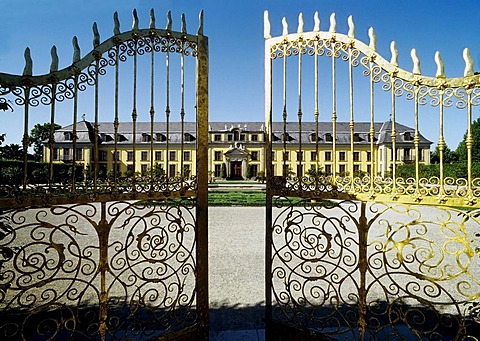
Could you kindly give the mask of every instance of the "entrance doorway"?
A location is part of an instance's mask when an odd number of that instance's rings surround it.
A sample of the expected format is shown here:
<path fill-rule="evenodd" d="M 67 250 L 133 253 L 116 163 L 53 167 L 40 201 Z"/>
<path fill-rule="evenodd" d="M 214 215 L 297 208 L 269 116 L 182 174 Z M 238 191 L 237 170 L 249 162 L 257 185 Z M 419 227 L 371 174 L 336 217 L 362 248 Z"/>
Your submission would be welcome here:
<path fill-rule="evenodd" d="M 233 180 L 241 180 L 243 179 L 242 174 L 242 162 L 240 161 L 231 161 L 230 178 Z"/>

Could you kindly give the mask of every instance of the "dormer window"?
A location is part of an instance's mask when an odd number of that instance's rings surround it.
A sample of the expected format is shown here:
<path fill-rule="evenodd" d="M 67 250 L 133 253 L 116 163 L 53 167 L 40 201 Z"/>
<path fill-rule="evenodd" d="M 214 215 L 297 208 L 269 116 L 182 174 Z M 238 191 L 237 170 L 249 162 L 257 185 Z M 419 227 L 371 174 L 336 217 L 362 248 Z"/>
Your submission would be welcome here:
<path fill-rule="evenodd" d="M 283 141 L 289 142 L 294 140 L 294 138 L 287 133 L 283 134 L 282 133 L 282 137 Z"/>
<path fill-rule="evenodd" d="M 277 136 L 274 134 L 272 134 L 272 141 L 280 141 L 281 139 Z"/>
<path fill-rule="evenodd" d="M 325 141 L 328 142 L 333 142 L 333 138 L 331 133 L 326 133 L 325 136 Z"/>
<path fill-rule="evenodd" d="M 142 136 L 142 142 L 150 142 L 151 140 L 151 136 L 149 134 L 143 133 Z"/>
<path fill-rule="evenodd" d="M 165 142 L 167 139 L 165 135 L 161 133 L 156 133 L 155 136 L 155 140 L 158 142 Z"/>
<path fill-rule="evenodd" d="M 187 142 L 192 142 L 196 140 L 196 139 L 193 135 L 189 133 L 185 133 L 184 136 L 184 141 Z"/>
<path fill-rule="evenodd" d="M 310 137 L 310 141 L 313 142 L 321 141 L 320 135 L 319 137 L 316 133 L 311 133 L 309 137 Z"/>
<path fill-rule="evenodd" d="M 413 139 L 413 137 L 411 133 L 407 131 L 408 132 L 404 132 L 404 141 L 412 141 Z"/>
<path fill-rule="evenodd" d="M 353 141 L 356 142 L 361 142 L 363 140 L 358 133 L 354 133 L 353 136 Z"/>
<path fill-rule="evenodd" d="M 72 141 L 73 139 L 73 132 L 64 132 L 64 139 L 67 141 Z"/>
<path fill-rule="evenodd" d="M 368 134 L 368 142 L 371 142 L 371 136 L 372 135 Z M 378 140 L 374 135 L 373 140 L 375 142 Z"/>

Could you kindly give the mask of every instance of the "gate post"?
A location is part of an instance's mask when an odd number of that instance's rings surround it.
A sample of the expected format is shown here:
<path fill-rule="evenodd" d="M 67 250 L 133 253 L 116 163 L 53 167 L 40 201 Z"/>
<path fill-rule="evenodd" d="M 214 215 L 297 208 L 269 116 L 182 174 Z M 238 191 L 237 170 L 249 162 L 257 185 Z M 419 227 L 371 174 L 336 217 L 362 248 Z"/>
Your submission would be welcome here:
<path fill-rule="evenodd" d="M 197 113 L 197 155 L 196 159 L 197 165 L 197 201 L 196 205 L 197 223 L 196 243 L 197 261 L 197 275 L 196 279 L 197 291 L 197 316 L 199 325 L 198 334 L 198 340 L 208 340 L 209 336 L 208 323 L 209 296 L 208 293 L 208 38 L 203 35 L 202 26 L 200 26 L 198 33 L 198 51 L 197 62 L 196 89 L 197 97 L 196 101 Z M 200 25 L 203 25 L 201 17 Z"/>

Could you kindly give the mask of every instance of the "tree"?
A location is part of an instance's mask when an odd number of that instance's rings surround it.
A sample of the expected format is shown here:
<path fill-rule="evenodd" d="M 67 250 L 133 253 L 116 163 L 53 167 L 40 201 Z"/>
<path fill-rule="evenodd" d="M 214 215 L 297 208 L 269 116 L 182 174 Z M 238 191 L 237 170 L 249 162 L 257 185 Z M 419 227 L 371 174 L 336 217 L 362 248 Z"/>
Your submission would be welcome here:
<path fill-rule="evenodd" d="M 5 140 L 5 133 L 1 134 L 0 135 L 0 146 Z"/>
<path fill-rule="evenodd" d="M 43 124 L 36 124 L 32 129 L 29 137 L 31 145 L 33 145 L 34 155 L 36 160 L 43 160 L 43 142 L 49 139 L 51 130 L 51 123 L 45 123 Z M 61 126 L 55 123 L 53 127 L 55 131 L 56 130 L 61 128 Z"/>
<path fill-rule="evenodd" d="M 480 161 L 480 116 L 477 120 L 473 121 L 471 129 L 472 129 L 473 144 L 472 147 L 472 161 Z M 467 160 L 467 154 L 466 141 L 467 133 L 465 133 L 463 140 L 459 144 L 456 150 L 456 155 L 457 153 L 459 161 L 463 161 Z"/>
<path fill-rule="evenodd" d="M 227 176 L 226 164 L 224 163 L 222 163 L 221 168 L 220 177 L 222 178 L 226 178 Z"/>
<path fill-rule="evenodd" d="M 452 163 L 457 162 L 459 158 L 457 153 L 456 151 L 452 151 L 448 146 L 445 146 L 443 154 L 443 160 L 445 164 L 449 164 Z M 432 164 L 436 164 L 440 163 L 440 153 L 439 148 L 437 145 L 435 149 L 432 153 L 431 156 L 431 160 L 430 160 Z"/>
<path fill-rule="evenodd" d="M 23 160 L 24 156 L 23 150 L 21 146 L 18 144 L 12 144 L 8 145 L 2 146 L 0 148 L 0 159 L 9 160 Z"/>

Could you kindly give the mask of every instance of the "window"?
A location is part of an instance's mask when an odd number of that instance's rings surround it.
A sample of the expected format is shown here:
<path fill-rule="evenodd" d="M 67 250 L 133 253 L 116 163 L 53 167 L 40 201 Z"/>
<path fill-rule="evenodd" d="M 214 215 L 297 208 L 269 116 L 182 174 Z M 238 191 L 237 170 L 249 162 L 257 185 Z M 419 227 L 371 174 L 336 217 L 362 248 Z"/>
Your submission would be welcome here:
<path fill-rule="evenodd" d="M 121 170 L 120 166 L 122 165 L 118 164 L 116 166 L 116 171 L 117 175 L 119 175 L 121 171 Z"/>
<path fill-rule="evenodd" d="M 73 158 L 70 157 L 70 148 L 63 148 L 63 160 L 68 161 L 69 161 Z"/>
<path fill-rule="evenodd" d="M 185 133 L 184 136 L 184 141 L 187 142 L 192 142 L 196 140 L 196 139 L 193 135 L 189 133 Z"/>
<path fill-rule="evenodd" d="M 359 135 L 358 133 L 354 133 L 353 137 L 353 141 L 356 142 L 360 142 L 362 140 Z"/>
<path fill-rule="evenodd" d="M 221 165 L 219 164 L 215 164 L 214 167 L 214 176 L 216 177 L 220 177 L 221 173 Z"/>
<path fill-rule="evenodd" d="M 150 142 L 151 140 L 151 138 L 149 134 L 143 133 L 142 136 L 142 142 Z"/>
<path fill-rule="evenodd" d="M 236 129 L 233 133 L 233 135 L 234 141 L 238 141 L 240 137 L 240 132 L 237 130 Z"/>
<path fill-rule="evenodd" d="M 175 161 L 176 159 L 176 151 L 170 151 L 169 154 L 169 160 L 171 161 Z"/>
<path fill-rule="evenodd" d="M 289 160 L 289 153 L 288 151 L 284 151 L 283 154 L 283 161 L 285 161 Z"/>
<path fill-rule="evenodd" d="M 183 172 L 182 176 L 188 178 L 190 176 L 191 170 L 190 165 L 188 164 L 184 165 L 183 166 Z"/>
<path fill-rule="evenodd" d="M 297 161 L 303 161 L 303 151 L 297 151 L 296 153 L 297 157 Z"/>
<path fill-rule="evenodd" d="M 303 165 L 297 165 L 297 173 L 296 171 L 297 177 L 302 177 L 303 175 Z"/>
<path fill-rule="evenodd" d="M 222 161 L 222 152 L 220 151 L 215 151 L 214 154 L 214 160 L 217 161 Z"/>
<path fill-rule="evenodd" d="M 83 148 L 76 148 L 76 160 L 83 160 Z"/>
<path fill-rule="evenodd" d="M 133 171 L 133 165 L 127 165 L 127 173 L 132 173 Z"/>
<path fill-rule="evenodd" d="M 72 141 L 73 139 L 73 132 L 64 132 L 64 139 L 67 141 Z"/>
<path fill-rule="evenodd" d="M 409 161 L 411 160 L 411 156 L 410 149 L 408 148 L 404 148 L 403 151 L 403 157 L 404 161 Z"/>
<path fill-rule="evenodd" d="M 116 157 L 115 159 L 115 154 L 113 154 L 114 160 L 119 161 L 120 159 L 120 151 L 117 151 L 116 153 Z M 114 151 L 113 153 L 115 153 Z"/>
<path fill-rule="evenodd" d="M 332 159 L 332 152 L 330 151 L 326 151 L 325 154 L 325 161 L 331 161 Z"/>
<path fill-rule="evenodd" d="M 141 161 L 148 161 L 148 152 L 146 151 L 142 151 L 141 154 Z"/>
<path fill-rule="evenodd" d="M 360 170 L 360 165 L 354 165 L 354 170 L 353 168 L 354 172 L 354 173 L 358 173 Z"/>
<path fill-rule="evenodd" d="M 340 152 L 339 153 L 339 161 L 346 161 L 346 152 L 342 151 Z"/>
<path fill-rule="evenodd" d="M 360 161 L 360 153 L 358 152 L 353 152 L 353 161 Z"/>
<path fill-rule="evenodd" d="M 233 135 L 232 134 L 228 134 L 227 136 L 227 140 L 229 141 L 233 141 Z"/>
<path fill-rule="evenodd" d="M 258 165 L 254 164 L 255 165 L 251 165 L 251 174 L 253 178 L 257 177 L 258 173 Z"/>
<path fill-rule="evenodd" d="M 133 161 L 133 151 L 127 151 L 127 161 Z"/>
<path fill-rule="evenodd" d="M 327 174 L 331 174 L 332 172 L 332 166 L 330 165 L 325 165 L 325 173 Z"/>
<path fill-rule="evenodd" d="M 142 175 L 145 175 L 146 174 L 148 169 L 148 165 L 146 164 L 142 164 L 141 167 L 141 171 Z"/>
<path fill-rule="evenodd" d="M 58 148 L 54 148 L 53 151 L 53 160 L 58 160 L 59 158 Z"/>
<path fill-rule="evenodd" d="M 346 169 L 346 165 L 339 165 L 339 173 L 343 175 L 344 173 L 345 175 Z"/>
<path fill-rule="evenodd" d="M 367 166 L 367 171 L 370 175 L 371 172 L 371 168 L 372 169 L 370 164 L 368 165 Z"/>
<path fill-rule="evenodd" d="M 166 136 L 164 134 L 160 133 L 156 133 L 156 141 L 161 142 L 165 142 L 166 140 Z"/>
<path fill-rule="evenodd" d="M 367 153 L 367 161 L 371 161 L 371 153 L 369 150 Z"/>
<path fill-rule="evenodd" d="M 162 160 L 162 152 L 160 151 L 155 151 L 155 160 Z"/>
<path fill-rule="evenodd" d="M 107 151 L 101 150 L 99 156 L 99 160 L 102 161 L 107 161 Z"/>
<path fill-rule="evenodd" d="M 169 177 L 175 177 L 176 175 L 176 165 L 174 164 L 170 164 L 169 167 Z"/>
<path fill-rule="evenodd" d="M 240 134 L 240 141 L 245 141 L 245 134 Z"/>
<path fill-rule="evenodd" d="M 272 161 L 275 161 L 276 159 L 276 154 L 273 150 L 272 152 Z"/>
<path fill-rule="evenodd" d="M 258 161 L 258 151 L 252 151 L 251 154 L 251 160 L 254 161 Z"/>
<path fill-rule="evenodd" d="M 315 151 L 311 151 L 311 155 L 310 157 L 311 161 L 316 161 L 317 159 L 317 152 Z"/>
<path fill-rule="evenodd" d="M 328 142 L 333 142 L 333 138 L 331 133 L 326 133 L 325 136 L 325 141 Z"/>
<path fill-rule="evenodd" d="M 189 151 L 184 151 L 183 156 L 183 160 L 186 161 L 191 161 L 191 152 Z"/>
<path fill-rule="evenodd" d="M 258 134 L 252 134 L 251 137 L 251 141 L 258 141 Z"/>
<path fill-rule="evenodd" d="M 215 134 L 214 137 L 214 141 L 218 142 L 221 141 L 221 134 Z"/>
<path fill-rule="evenodd" d="M 412 141 L 413 139 L 413 137 L 411 133 L 407 131 L 407 132 L 404 133 L 404 141 Z"/>

